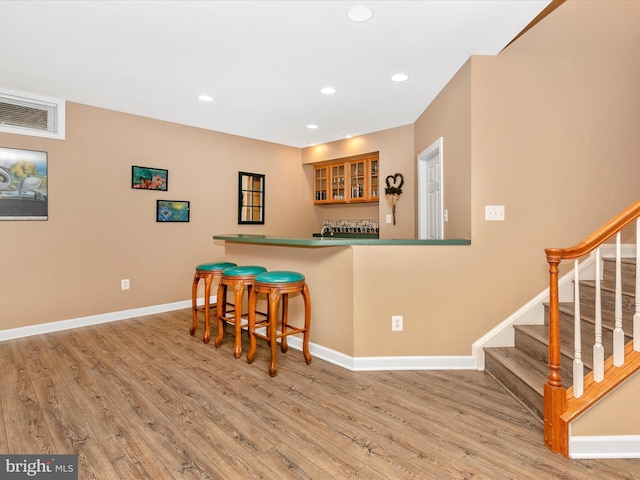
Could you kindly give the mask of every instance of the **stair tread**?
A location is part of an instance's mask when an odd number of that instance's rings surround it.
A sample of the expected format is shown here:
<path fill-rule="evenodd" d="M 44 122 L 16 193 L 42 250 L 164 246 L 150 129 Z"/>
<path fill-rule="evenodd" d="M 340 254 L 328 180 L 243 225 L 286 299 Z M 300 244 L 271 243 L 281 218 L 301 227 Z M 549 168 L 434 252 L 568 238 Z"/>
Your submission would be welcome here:
<path fill-rule="evenodd" d="M 484 350 L 489 355 L 497 361 L 506 367 L 517 376 L 532 389 L 542 396 L 544 388 L 548 375 L 548 369 L 547 365 L 522 352 L 514 347 L 491 347 Z"/>
<path fill-rule="evenodd" d="M 615 281 L 611 280 L 601 280 L 600 284 L 601 290 L 615 292 Z M 627 285 L 626 286 L 623 282 L 622 287 L 622 294 L 629 296 L 635 296 L 635 290 Z M 595 288 L 596 284 L 596 280 L 580 280 L 580 285 Z"/>

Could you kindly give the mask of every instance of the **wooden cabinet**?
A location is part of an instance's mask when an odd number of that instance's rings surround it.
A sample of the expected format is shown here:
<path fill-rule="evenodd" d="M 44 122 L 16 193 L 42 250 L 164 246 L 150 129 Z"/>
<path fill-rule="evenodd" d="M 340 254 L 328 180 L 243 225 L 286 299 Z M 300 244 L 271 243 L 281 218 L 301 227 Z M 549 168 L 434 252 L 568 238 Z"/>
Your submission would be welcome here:
<path fill-rule="evenodd" d="M 333 204 L 363 202 L 379 202 L 379 155 L 376 153 L 357 156 L 328 162 L 314 166 L 313 176 L 314 192 L 314 204 Z"/>

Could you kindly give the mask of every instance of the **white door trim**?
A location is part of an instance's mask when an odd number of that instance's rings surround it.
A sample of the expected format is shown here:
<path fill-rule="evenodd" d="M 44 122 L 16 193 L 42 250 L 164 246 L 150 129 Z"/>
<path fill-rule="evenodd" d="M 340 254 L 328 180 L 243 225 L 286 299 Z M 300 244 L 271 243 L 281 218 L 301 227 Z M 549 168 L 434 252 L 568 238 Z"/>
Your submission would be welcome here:
<path fill-rule="evenodd" d="M 444 237 L 443 189 L 443 137 L 440 137 L 433 143 L 418 155 L 418 239 L 438 238 L 440 239 Z M 440 176 L 438 194 L 438 201 L 439 207 L 434 211 L 438 218 L 432 219 L 427 217 L 430 211 L 427 201 L 427 182 L 428 162 L 434 162 L 438 162 L 438 169 Z M 432 224 L 437 225 L 436 232 L 430 232 L 428 227 Z"/>

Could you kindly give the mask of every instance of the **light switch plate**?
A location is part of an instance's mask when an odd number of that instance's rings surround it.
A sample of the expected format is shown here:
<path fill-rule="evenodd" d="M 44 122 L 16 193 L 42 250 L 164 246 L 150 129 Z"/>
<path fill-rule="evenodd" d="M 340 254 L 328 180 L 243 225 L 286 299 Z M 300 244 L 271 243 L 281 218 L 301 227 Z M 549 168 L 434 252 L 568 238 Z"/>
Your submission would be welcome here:
<path fill-rule="evenodd" d="M 392 223 L 392 215 L 390 214 L 386 214 L 386 223 L 388 224 Z"/>

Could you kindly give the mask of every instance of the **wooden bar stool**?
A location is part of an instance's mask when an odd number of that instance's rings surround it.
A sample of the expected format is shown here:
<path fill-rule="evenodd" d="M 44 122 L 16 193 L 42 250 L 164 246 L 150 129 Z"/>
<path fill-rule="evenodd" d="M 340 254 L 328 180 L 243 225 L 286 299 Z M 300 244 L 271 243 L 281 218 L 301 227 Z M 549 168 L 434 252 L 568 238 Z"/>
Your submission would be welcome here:
<path fill-rule="evenodd" d="M 234 323 L 235 331 L 234 357 L 237 358 L 241 357 L 242 347 L 241 339 L 242 303 L 243 294 L 246 288 L 248 296 L 250 294 L 254 281 L 254 277 L 259 274 L 267 271 L 266 268 L 259 266 L 234 266 L 224 270 L 218 285 L 217 301 L 218 331 L 214 344 L 218 348 L 222 342 L 226 323 Z M 235 308 L 232 316 L 228 315 L 226 309 L 227 304 L 226 299 L 228 286 L 233 287 Z"/>
<path fill-rule="evenodd" d="M 269 341 L 271 355 L 269 372 L 272 377 L 277 374 L 277 339 L 281 339 L 281 350 L 284 354 L 288 349 L 286 337 L 294 334 L 303 333 L 303 355 L 307 364 L 311 363 L 311 356 L 309 350 L 309 342 L 311 305 L 309 291 L 303 275 L 297 272 L 285 271 L 273 271 L 255 275 L 254 284 L 249 297 L 249 328 L 250 348 L 247 356 L 248 364 L 253 362 L 256 352 L 256 337 Z M 300 292 L 304 301 L 304 327 L 291 327 L 288 323 L 288 294 Z M 268 318 L 264 321 L 256 322 L 256 306 L 257 296 L 261 293 L 266 294 L 268 299 Z M 279 323 L 277 318 L 278 304 L 282 296 L 282 317 Z M 265 334 L 260 333 L 256 330 L 266 326 Z M 280 323 L 280 332 L 277 328 Z"/>
<path fill-rule="evenodd" d="M 213 308 L 210 304 L 210 296 L 211 286 L 214 279 L 219 280 L 222 276 L 223 270 L 236 265 L 235 263 L 227 262 L 220 262 L 218 263 L 207 263 L 196 266 L 192 287 L 192 306 L 193 318 L 192 325 L 190 329 L 190 334 L 194 336 L 198 322 L 197 311 L 204 311 L 205 319 L 205 331 L 203 339 L 204 343 L 208 343 L 210 335 L 210 308 Z M 204 306 L 197 306 L 197 290 L 200 279 L 204 279 Z"/>

